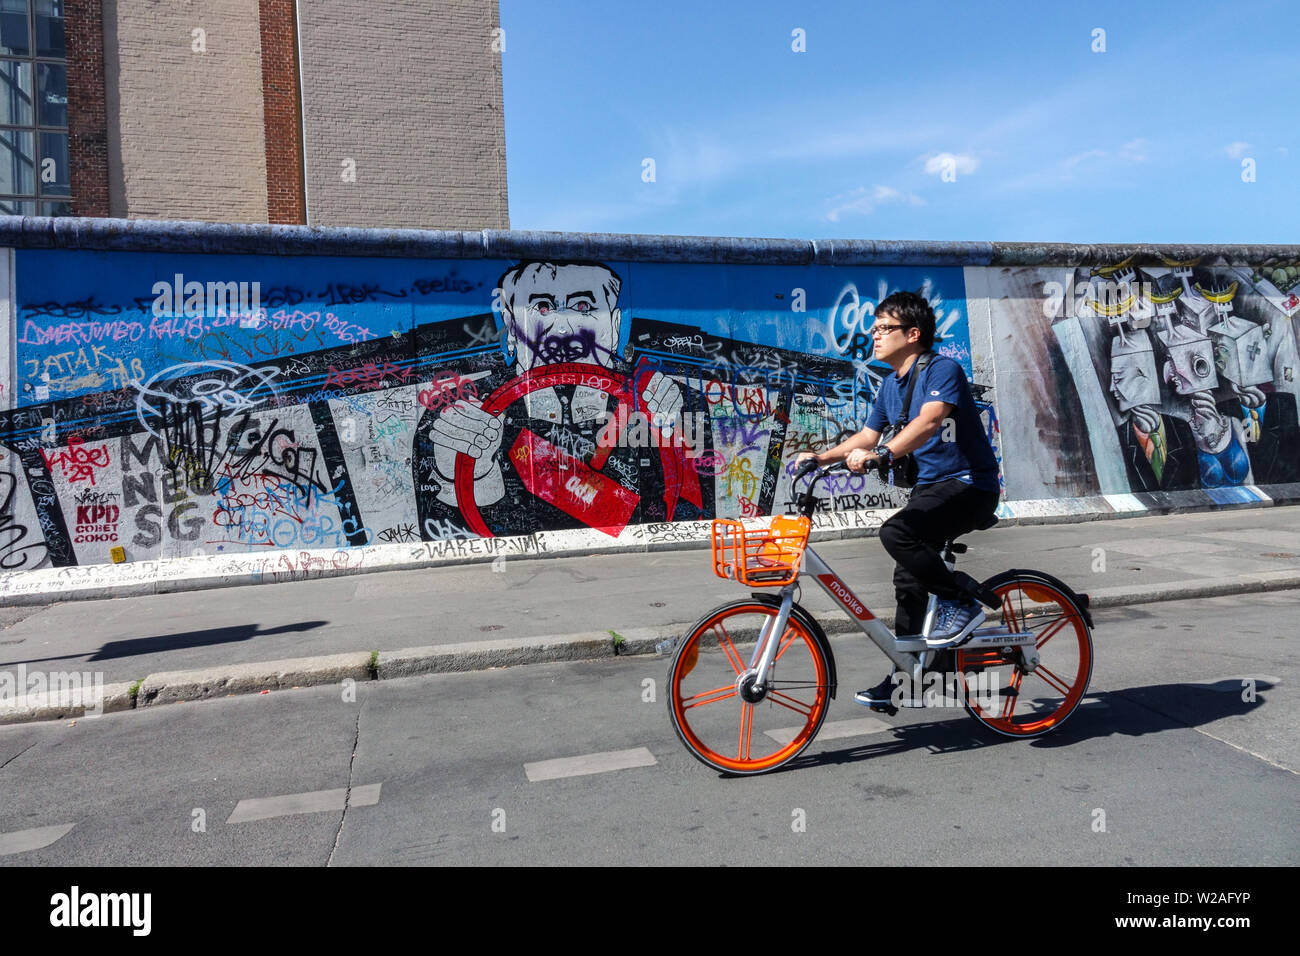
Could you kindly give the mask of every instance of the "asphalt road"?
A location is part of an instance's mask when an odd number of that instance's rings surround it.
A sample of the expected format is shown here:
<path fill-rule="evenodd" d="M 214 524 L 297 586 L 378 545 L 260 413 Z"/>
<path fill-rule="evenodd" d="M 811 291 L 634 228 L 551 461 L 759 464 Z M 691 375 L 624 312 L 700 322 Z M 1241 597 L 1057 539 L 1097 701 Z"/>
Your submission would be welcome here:
<path fill-rule="evenodd" d="M 1037 741 L 1006 741 L 983 730 L 961 710 L 904 711 L 868 733 L 842 722 L 868 718 L 851 693 L 884 675 L 884 659 L 861 638 L 835 638 L 841 684 L 822 737 L 786 770 L 760 777 L 724 778 L 693 759 L 671 730 L 663 698 L 664 660 L 646 656 L 357 684 L 354 703 L 339 685 L 175 705 L 87 719 L 0 727 L 0 863 L 11 865 L 187 864 L 354 865 L 391 864 L 635 864 L 1114 865 L 1295 865 L 1300 862 L 1300 703 L 1300 642 L 1295 625 L 1298 591 L 1109 609 L 1096 613 L 1096 661 L 1089 698 L 1058 733 Z M 626 751 L 635 767 L 530 781 L 528 764 Z M 1255 681 L 1256 699 L 1243 701 L 1243 680 Z"/>

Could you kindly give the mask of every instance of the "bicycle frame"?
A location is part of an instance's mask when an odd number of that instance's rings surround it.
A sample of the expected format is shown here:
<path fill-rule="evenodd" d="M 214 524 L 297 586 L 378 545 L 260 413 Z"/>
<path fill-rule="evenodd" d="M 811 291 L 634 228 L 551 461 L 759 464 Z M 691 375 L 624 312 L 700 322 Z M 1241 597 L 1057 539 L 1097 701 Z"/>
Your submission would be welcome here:
<path fill-rule="evenodd" d="M 781 602 L 777 616 L 765 623 L 749 662 L 749 673 L 755 675 L 754 691 L 761 691 L 765 688 L 777 654 L 778 641 L 768 639 L 774 634 L 784 634 L 800 577 L 810 573 L 818 583 L 848 614 L 858 626 L 897 667 L 912 678 L 915 686 L 920 686 L 925 665 L 929 662 L 931 652 L 957 647 L 965 649 L 996 647 L 1021 649 L 1027 671 L 1032 671 L 1038 663 L 1035 635 L 1029 632 L 1014 633 L 1004 626 L 981 627 L 958 644 L 930 639 L 937 601 L 935 594 L 930 595 L 922 635 L 901 638 L 874 615 L 867 606 L 810 546 L 804 552 L 798 578 L 780 590 Z M 955 561 L 944 560 L 950 571 L 955 569 Z"/>
<path fill-rule="evenodd" d="M 944 640 L 929 640 L 937 598 L 931 593 L 922 635 L 914 637 L 899 637 L 868 608 L 810 546 L 805 551 L 799 575 L 811 574 L 826 593 L 842 606 L 864 634 L 901 670 L 914 680 L 914 686 L 920 686 L 924 669 L 932 652 L 953 647 L 968 649 L 984 647 L 1021 648 L 1030 670 L 1037 662 L 1035 635 L 1029 632 L 1014 633 L 1004 626 L 981 627 L 956 646 Z M 798 584 L 798 579 L 780 590 L 781 602 L 778 614 L 764 625 L 749 662 L 749 672 L 758 676 L 754 689 L 758 692 L 765 686 L 777 653 L 779 641 L 769 640 L 772 634 L 784 634 Z M 955 564 L 946 561 L 951 571 Z"/>

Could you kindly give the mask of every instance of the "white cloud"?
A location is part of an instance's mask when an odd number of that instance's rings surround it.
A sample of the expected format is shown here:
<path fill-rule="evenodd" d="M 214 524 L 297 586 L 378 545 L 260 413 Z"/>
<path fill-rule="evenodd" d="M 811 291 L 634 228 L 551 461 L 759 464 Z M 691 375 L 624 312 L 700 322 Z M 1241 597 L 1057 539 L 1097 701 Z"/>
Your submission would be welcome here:
<path fill-rule="evenodd" d="M 1241 158 L 1247 151 L 1251 149 L 1251 144 L 1243 141 L 1236 141 L 1223 148 L 1224 153 L 1231 158 Z"/>
<path fill-rule="evenodd" d="M 922 127 L 911 124 L 895 129 L 891 123 L 883 121 L 860 130 L 854 129 L 847 130 L 836 128 L 828 121 L 806 132 L 790 123 L 792 135 L 774 140 L 768 136 L 761 145 L 754 146 L 760 155 L 775 161 L 822 161 L 834 159 L 857 158 L 920 148 L 944 134 L 941 126 Z M 782 126 L 773 120 L 764 120 L 763 126 Z M 889 127 L 889 135 L 881 135 L 881 127 Z"/>
<path fill-rule="evenodd" d="M 789 164 L 861 158 L 898 151 L 912 152 L 942 135 L 942 128 L 882 121 L 863 129 L 843 129 L 838 119 L 831 117 L 809 118 L 801 114 L 791 116 L 787 111 L 742 122 L 735 116 L 725 124 L 661 127 L 643 123 L 639 129 L 646 145 L 641 155 L 656 158 L 660 187 L 706 186 L 719 182 L 727 182 L 752 170 Z M 787 135 L 772 137 L 770 129 L 785 129 Z M 891 127 L 889 135 L 881 135 L 880 125 Z M 755 136 L 754 129 L 764 130 Z"/>
<path fill-rule="evenodd" d="M 1062 167 L 1067 170 L 1072 170 L 1081 163 L 1085 162 L 1092 159 L 1100 159 L 1104 158 L 1108 155 L 1106 151 L 1094 148 L 1071 156 L 1062 161 Z"/>
<path fill-rule="evenodd" d="M 943 152 L 924 157 L 925 173 L 933 175 L 940 175 L 946 170 L 952 170 L 961 175 L 968 175 L 972 173 L 978 168 L 979 160 L 969 154 L 955 154 L 948 152 Z"/>
<path fill-rule="evenodd" d="M 825 219 L 834 222 L 839 222 L 842 216 L 848 214 L 869 215 L 880 205 L 903 203 L 915 206 L 924 205 L 924 200 L 912 193 L 905 193 L 888 186 L 877 184 L 870 189 L 860 187 L 845 194 L 841 194 L 831 198 L 829 202 L 835 204 L 825 215 Z"/>
<path fill-rule="evenodd" d="M 1120 163 L 1141 163 L 1146 161 L 1148 142 L 1142 138 L 1136 138 L 1125 143 L 1115 151 L 1098 148 L 1094 148 L 1066 157 L 1060 164 L 1061 169 L 1069 178 L 1080 165 L 1088 165 L 1095 169 L 1104 165 Z"/>
<path fill-rule="evenodd" d="M 1140 163 L 1146 160 L 1146 152 L 1148 144 L 1144 138 L 1136 138 L 1124 144 L 1120 150 L 1120 158 L 1129 162 Z"/>
<path fill-rule="evenodd" d="M 682 133 L 670 130 L 662 138 L 662 147 L 657 150 L 652 146 L 645 154 L 654 158 L 658 151 L 657 175 L 666 182 L 683 185 L 701 185 L 728 178 L 745 165 L 748 158 L 744 149 L 693 131 Z"/>

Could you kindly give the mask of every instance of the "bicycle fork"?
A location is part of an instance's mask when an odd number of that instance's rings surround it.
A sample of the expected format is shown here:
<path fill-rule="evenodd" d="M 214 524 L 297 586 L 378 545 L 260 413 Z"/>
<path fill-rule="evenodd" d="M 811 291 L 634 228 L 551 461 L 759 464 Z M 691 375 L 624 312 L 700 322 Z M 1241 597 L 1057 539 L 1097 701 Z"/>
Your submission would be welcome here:
<path fill-rule="evenodd" d="M 784 634 L 792 609 L 795 587 L 793 583 L 782 588 L 780 606 L 776 616 L 768 618 L 761 631 L 747 670 L 738 679 L 738 688 L 741 698 L 752 704 L 762 700 L 767 691 L 772 669 L 775 663 L 780 635 Z"/>

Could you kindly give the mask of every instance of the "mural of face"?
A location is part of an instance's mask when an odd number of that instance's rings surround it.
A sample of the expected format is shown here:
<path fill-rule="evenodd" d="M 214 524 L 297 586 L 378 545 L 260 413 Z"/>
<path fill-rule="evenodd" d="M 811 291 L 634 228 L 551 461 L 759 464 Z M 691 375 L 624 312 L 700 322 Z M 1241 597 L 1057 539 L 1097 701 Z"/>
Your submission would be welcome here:
<path fill-rule="evenodd" d="M 1169 357 L 1164 366 L 1164 380 L 1174 386 L 1176 393 L 1187 395 L 1216 388 L 1219 384 L 1211 342 L 1207 337 L 1193 333 L 1184 327 L 1175 326 L 1174 333 L 1167 338 Z"/>
<path fill-rule="evenodd" d="M 1214 344 L 1214 355 L 1219 374 L 1227 381 L 1243 387 L 1251 387 L 1270 382 L 1272 378 L 1272 364 L 1263 327 L 1235 316 L 1228 316 L 1223 322 L 1209 329 L 1209 334 Z"/>
<path fill-rule="evenodd" d="M 509 348 L 521 373 L 540 366 L 568 362 L 579 362 L 611 367 L 618 347 L 621 324 L 621 311 L 616 304 L 622 281 L 613 271 L 599 264 L 572 263 L 526 262 L 507 272 L 501 282 L 503 312 Z"/>
<path fill-rule="evenodd" d="M 1130 333 L 1127 341 L 1119 336 L 1112 339 L 1110 389 L 1120 411 L 1128 411 L 1141 405 L 1159 405 L 1160 398 L 1154 354 L 1150 341 L 1145 332 Z"/>

